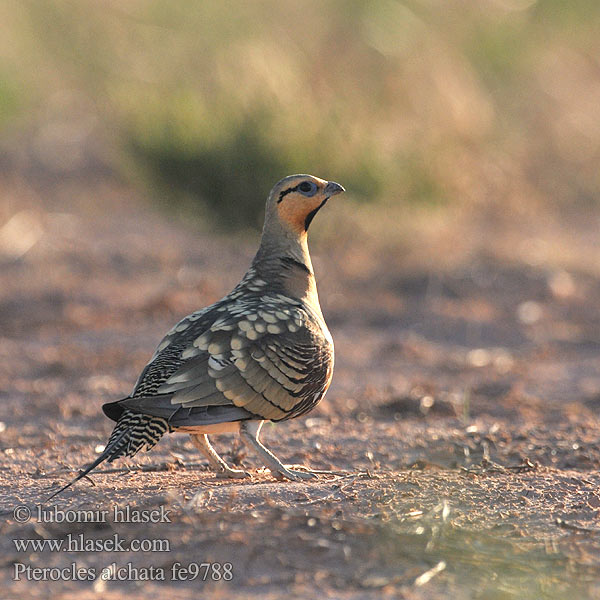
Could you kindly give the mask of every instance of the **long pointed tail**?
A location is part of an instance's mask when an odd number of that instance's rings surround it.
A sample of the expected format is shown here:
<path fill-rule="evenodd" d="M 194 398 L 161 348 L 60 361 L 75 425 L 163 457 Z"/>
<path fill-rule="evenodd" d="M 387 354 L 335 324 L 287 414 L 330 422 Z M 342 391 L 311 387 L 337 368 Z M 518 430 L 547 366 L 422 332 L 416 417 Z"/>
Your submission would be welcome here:
<path fill-rule="evenodd" d="M 104 461 L 112 462 L 117 458 L 125 456 L 131 457 L 141 450 L 150 450 L 170 428 L 168 422 L 164 419 L 125 410 L 114 429 L 108 441 L 105 449 L 100 456 L 74 479 L 47 498 L 46 503 L 84 477 Z"/>

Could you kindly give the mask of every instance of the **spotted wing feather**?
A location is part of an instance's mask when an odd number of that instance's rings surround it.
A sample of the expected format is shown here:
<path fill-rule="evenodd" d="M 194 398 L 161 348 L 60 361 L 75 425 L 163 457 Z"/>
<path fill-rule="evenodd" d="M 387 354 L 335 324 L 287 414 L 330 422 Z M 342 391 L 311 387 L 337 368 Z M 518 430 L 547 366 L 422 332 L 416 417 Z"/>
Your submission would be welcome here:
<path fill-rule="evenodd" d="M 259 303 L 238 302 L 226 310 L 209 313 L 182 338 L 180 331 L 176 342 L 166 344 L 146 369 L 131 398 L 121 402 L 123 407 L 168 419 L 170 426 L 207 423 L 221 417 L 225 420 L 237 420 L 241 418 L 258 418 L 278 421 L 295 417 L 312 409 L 325 393 L 330 382 L 333 366 L 333 346 L 317 317 L 298 303 L 290 304 L 277 297 L 266 302 L 263 296 Z"/>

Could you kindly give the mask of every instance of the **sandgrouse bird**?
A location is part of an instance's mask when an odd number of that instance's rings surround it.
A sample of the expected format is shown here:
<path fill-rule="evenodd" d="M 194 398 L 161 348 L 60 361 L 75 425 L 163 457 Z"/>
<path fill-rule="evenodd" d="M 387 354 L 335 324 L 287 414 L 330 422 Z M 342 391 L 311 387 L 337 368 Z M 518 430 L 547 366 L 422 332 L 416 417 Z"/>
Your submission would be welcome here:
<path fill-rule="evenodd" d="M 264 227 L 259 249 L 243 279 L 229 294 L 214 304 L 186 316 L 166 334 L 138 379 L 130 397 L 103 405 L 103 412 L 117 423 L 103 453 L 80 475 L 53 495 L 60 493 L 105 460 L 111 462 L 120 457 L 135 455 L 138 451 L 151 449 L 167 431 L 189 433 L 194 444 L 218 472 L 228 477 L 245 477 L 246 472 L 229 467 L 209 443 L 208 434 L 239 432 L 244 442 L 255 450 L 276 477 L 298 480 L 315 476 L 309 471 L 289 469 L 259 441 L 259 433 L 264 420 L 278 422 L 306 414 L 323 398 L 331 381 L 334 362 L 334 345 L 321 311 L 307 241 L 307 231 L 315 215 L 330 197 L 345 191 L 340 184 L 308 175 L 292 175 L 278 182 L 267 197 Z"/>

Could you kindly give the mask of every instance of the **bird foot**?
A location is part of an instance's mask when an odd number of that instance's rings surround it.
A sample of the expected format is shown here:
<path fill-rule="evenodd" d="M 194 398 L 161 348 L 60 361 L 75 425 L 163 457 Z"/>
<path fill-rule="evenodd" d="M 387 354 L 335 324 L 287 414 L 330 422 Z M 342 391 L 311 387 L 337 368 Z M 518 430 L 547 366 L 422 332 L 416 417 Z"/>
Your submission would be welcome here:
<path fill-rule="evenodd" d="M 240 479 L 250 477 L 250 474 L 244 470 L 234 469 L 228 467 L 228 468 L 220 470 L 216 472 L 216 478 L 229 478 Z"/>
<path fill-rule="evenodd" d="M 275 477 L 280 480 L 288 479 L 292 481 L 302 481 L 317 478 L 316 474 L 301 465 L 281 465 L 282 468 L 279 468 L 272 472 Z M 304 469 L 306 470 L 298 470 L 298 467 Z"/>

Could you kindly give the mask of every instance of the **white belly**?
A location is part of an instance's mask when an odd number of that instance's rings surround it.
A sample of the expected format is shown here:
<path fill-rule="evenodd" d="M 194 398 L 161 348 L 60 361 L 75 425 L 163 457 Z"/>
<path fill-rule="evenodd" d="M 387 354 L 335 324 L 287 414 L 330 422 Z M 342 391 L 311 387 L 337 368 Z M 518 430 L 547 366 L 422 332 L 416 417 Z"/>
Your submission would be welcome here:
<path fill-rule="evenodd" d="M 235 422 L 229 422 L 195 426 L 184 426 L 176 428 L 175 431 L 178 432 L 194 434 L 210 434 L 233 433 L 239 433 L 240 421 Z"/>

